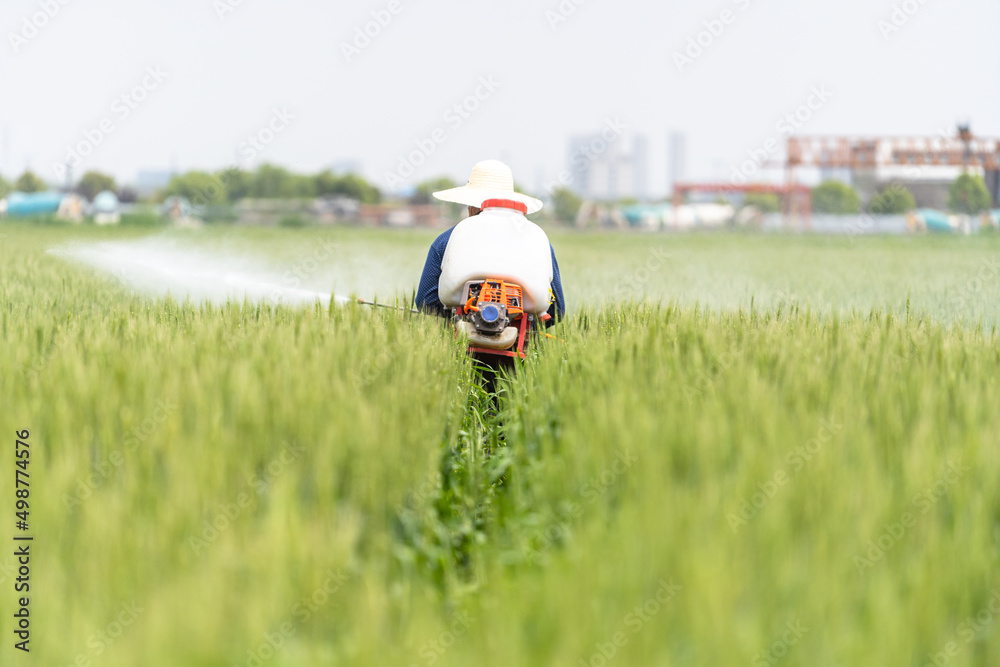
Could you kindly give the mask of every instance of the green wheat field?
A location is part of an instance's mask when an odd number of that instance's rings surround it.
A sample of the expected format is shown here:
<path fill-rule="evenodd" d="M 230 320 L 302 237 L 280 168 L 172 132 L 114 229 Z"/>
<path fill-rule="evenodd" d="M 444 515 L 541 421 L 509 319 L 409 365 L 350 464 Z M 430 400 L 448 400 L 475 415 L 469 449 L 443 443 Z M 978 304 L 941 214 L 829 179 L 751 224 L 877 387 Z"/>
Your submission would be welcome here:
<path fill-rule="evenodd" d="M 444 322 L 393 310 L 233 299 L 211 302 L 142 288 L 59 255 L 58 249 L 112 241 L 189 248 L 247 258 L 309 289 L 406 302 L 414 288 L 433 232 L 347 229 L 107 229 L 2 223 L 0 227 L 0 472 L 0 638 L 0 664 L 54 667 L 392 665 L 581 666 L 640 665 L 979 666 L 1000 664 L 1000 236 L 845 238 L 742 234 L 662 235 L 552 232 L 571 313 L 503 387 L 498 411 L 478 389 L 462 348 Z M 13 536 L 31 534 L 30 654 L 15 649 L 18 569 Z M 15 530 L 15 439 L 24 428 L 30 432 L 30 529 Z"/>

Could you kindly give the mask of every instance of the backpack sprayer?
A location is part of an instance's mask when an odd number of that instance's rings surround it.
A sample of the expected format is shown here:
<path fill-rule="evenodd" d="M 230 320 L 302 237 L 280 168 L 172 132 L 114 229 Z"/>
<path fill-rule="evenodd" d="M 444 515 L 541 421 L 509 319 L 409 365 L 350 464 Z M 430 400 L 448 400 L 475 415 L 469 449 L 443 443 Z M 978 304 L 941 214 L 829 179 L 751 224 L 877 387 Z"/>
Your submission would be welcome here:
<path fill-rule="evenodd" d="M 487 356 L 525 359 L 525 349 L 528 342 L 528 332 L 537 321 L 547 322 L 551 316 L 545 312 L 539 317 L 523 312 L 522 289 L 519 285 L 499 279 L 467 281 L 463 290 L 462 304 L 452 311 L 457 334 L 468 339 L 468 354 L 475 356 Z M 408 312 L 417 314 L 423 311 L 413 308 L 407 308 L 358 299 L 359 304 Z"/>
<path fill-rule="evenodd" d="M 462 305 L 456 308 L 456 332 L 468 338 L 469 342 L 468 352 L 473 355 L 487 355 L 524 359 L 528 332 L 536 317 L 523 311 L 522 289 L 519 285 L 499 279 L 487 279 L 466 282 L 463 291 Z M 540 317 L 544 321 L 550 316 L 546 313 Z"/>
<path fill-rule="evenodd" d="M 444 249 L 439 249 L 438 297 L 444 313 L 452 316 L 457 335 L 467 340 L 470 355 L 491 365 L 509 365 L 513 359 L 524 359 L 530 330 L 551 318 L 547 311 L 552 301 L 553 258 L 550 244 L 544 230 L 525 218 L 528 208 L 524 202 L 508 198 L 485 198 L 474 201 L 482 211 L 463 220 L 450 231 Z"/>

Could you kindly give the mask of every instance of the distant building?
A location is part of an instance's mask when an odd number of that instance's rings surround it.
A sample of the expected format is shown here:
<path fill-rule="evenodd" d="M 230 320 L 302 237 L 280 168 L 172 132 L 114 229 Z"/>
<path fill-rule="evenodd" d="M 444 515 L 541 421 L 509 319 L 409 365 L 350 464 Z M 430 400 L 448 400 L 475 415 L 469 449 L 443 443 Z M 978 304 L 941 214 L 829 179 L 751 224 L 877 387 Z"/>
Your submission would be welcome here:
<path fill-rule="evenodd" d="M 649 156 L 648 141 L 645 135 L 637 135 L 633 140 L 633 148 L 632 159 L 635 199 L 644 200 L 649 197 L 649 179 L 648 175 L 649 163 Z"/>
<path fill-rule="evenodd" d="M 439 227 L 457 222 L 448 217 L 448 206 L 440 203 L 424 204 L 403 204 L 382 203 L 378 204 L 361 204 L 356 220 L 363 226 L 420 227 Z"/>
<path fill-rule="evenodd" d="M 674 183 L 683 182 L 687 177 L 687 138 L 683 133 L 676 131 L 672 131 L 668 137 L 668 161 L 669 181 L 667 191 L 672 192 Z"/>
<path fill-rule="evenodd" d="M 881 190 L 895 186 L 902 186 L 912 193 L 918 207 L 925 208 L 946 209 L 949 189 L 953 182 L 962 172 L 962 167 L 944 166 L 925 166 L 918 171 L 894 166 L 880 166 L 876 168 L 858 168 L 848 171 L 848 178 L 842 179 L 856 189 L 863 202 L 868 202 Z M 974 168 L 969 171 L 982 175 L 982 171 Z"/>
<path fill-rule="evenodd" d="M 832 168 L 823 168 L 819 169 L 819 182 L 834 180 L 846 183 L 852 183 L 852 174 L 850 169 L 842 167 L 836 167 Z"/>
<path fill-rule="evenodd" d="M 851 183 L 865 203 L 881 189 L 894 185 L 909 188 L 919 207 L 942 208 L 946 205 L 949 185 L 964 171 L 983 176 L 994 202 L 1000 202 L 1000 139 L 983 138 L 973 134 L 968 124 L 959 124 L 953 136 L 946 130 L 939 130 L 936 136 L 829 136 L 813 135 L 788 137 L 786 151 L 786 173 L 790 179 L 801 170 L 818 170 L 822 178 L 849 172 Z"/>
<path fill-rule="evenodd" d="M 172 171 L 140 170 L 137 175 L 134 188 L 136 192 L 139 196 L 147 196 L 167 186 L 174 174 Z"/>
<path fill-rule="evenodd" d="M 343 159 L 332 162 L 330 169 L 333 173 L 338 174 L 348 173 L 361 174 L 362 172 L 362 164 L 360 160 L 356 159 Z"/>
<path fill-rule="evenodd" d="M 648 181 L 648 150 L 646 138 L 641 135 L 632 136 L 631 141 L 606 129 L 602 131 L 573 137 L 569 143 L 569 182 L 564 184 L 586 199 L 597 200 L 616 200 L 624 198 L 644 199 L 647 195 Z"/>

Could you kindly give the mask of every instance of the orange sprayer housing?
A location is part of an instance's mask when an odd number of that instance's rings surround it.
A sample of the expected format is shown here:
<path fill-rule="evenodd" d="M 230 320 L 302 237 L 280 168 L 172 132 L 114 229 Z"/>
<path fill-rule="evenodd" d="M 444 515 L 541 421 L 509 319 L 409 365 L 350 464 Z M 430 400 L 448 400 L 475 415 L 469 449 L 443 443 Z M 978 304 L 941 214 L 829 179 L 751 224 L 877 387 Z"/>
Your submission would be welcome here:
<path fill-rule="evenodd" d="M 488 279 L 481 282 L 477 293 L 474 286 L 470 289 L 469 296 L 464 308 L 464 312 L 478 311 L 480 306 L 489 303 L 506 306 L 508 315 L 513 319 L 523 313 L 522 291 L 521 286 L 496 279 Z"/>
<path fill-rule="evenodd" d="M 506 306 L 507 316 L 518 331 L 516 343 L 512 349 L 506 350 L 489 349 L 470 345 L 468 349 L 470 354 L 492 357 L 502 357 L 525 358 L 524 348 L 528 331 L 529 316 L 523 312 L 522 286 L 499 279 L 486 279 L 479 281 L 470 281 L 465 288 L 465 303 L 457 308 L 457 315 L 462 318 L 490 303 L 500 306 Z"/>

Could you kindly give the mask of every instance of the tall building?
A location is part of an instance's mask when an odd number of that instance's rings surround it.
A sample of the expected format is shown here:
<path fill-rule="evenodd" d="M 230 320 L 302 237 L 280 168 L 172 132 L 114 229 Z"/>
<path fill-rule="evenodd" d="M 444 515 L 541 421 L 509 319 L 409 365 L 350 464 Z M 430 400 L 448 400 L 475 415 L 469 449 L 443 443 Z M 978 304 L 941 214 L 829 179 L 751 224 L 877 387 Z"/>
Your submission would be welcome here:
<path fill-rule="evenodd" d="M 678 131 L 671 131 L 668 137 L 668 165 L 669 175 L 668 192 L 672 192 L 674 183 L 682 182 L 687 178 L 687 140 L 686 135 Z"/>
<path fill-rule="evenodd" d="M 135 190 L 141 196 L 149 195 L 167 186 L 176 171 L 143 169 L 138 172 L 135 182 Z"/>
<path fill-rule="evenodd" d="M 646 200 L 649 196 L 649 182 L 648 178 L 649 158 L 648 141 L 645 135 L 637 135 L 633 138 L 632 149 L 632 158 L 634 185 L 634 197 L 640 200 Z"/>
<path fill-rule="evenodd" d="M 330 168 L 334 173 L 339 174 L 351 173 L 358 174 L 362 174 L 362 164 L 359 159 L 349 158 L 347 159 L 339 159 L 332 162 Z"/>
<path fill-rule="evenodd" d="M 572 137 L 569 143 L 569 166 L 570 182 L 565 185 L 586 199 L 599 200 L 616 200 L 624 198 L 644 199 L 647 195 L 648 153 L 646 138 L 641 135 L 634 135 L 630 142 L 620 135 L 610 134 L 606 131 Z"/>

